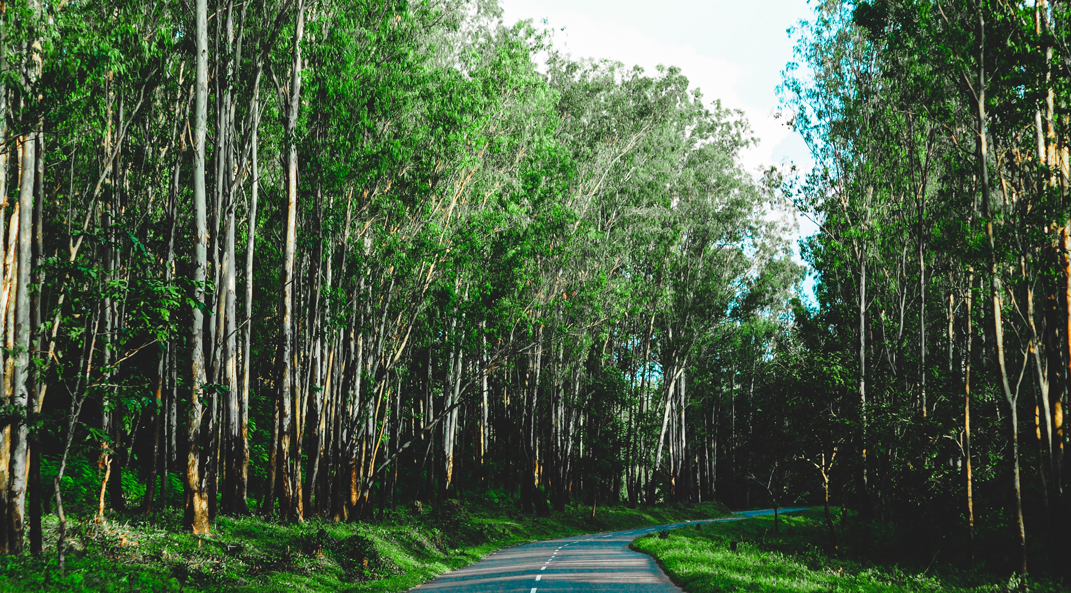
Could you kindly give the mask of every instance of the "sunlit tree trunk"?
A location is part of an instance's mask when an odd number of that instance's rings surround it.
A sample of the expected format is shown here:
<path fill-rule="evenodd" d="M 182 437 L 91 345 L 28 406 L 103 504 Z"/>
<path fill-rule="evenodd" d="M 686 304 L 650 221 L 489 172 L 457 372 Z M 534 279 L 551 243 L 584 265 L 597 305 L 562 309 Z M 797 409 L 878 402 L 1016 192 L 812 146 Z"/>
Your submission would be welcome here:
<path fill-rule="evenodd" d="M 6 292 L 8 270 L 5 245 L 6 214 L 8 205 L 7 180 L 9 154 L 12 150 L 7 138 L 8 102 L 8 90 L 4 80 L 0 78 L 0 286 L 0 292 Z M 6 423 L 0 429 L 0 553 L 6 553 L 9 549 L 7 536 L 8 514 L 8 494 L 11 430 L 10 424 Z M 7 406 L 9 402 L 4 385 L 6 381 L 6 355 L 0 351 L 0 406 Z M 0 74 L 6 71 L 6 56 L 7 42 L 4 28 L 0 28 Z M 6 307 L 2 304 L 7 299 L 0 299 L 0 343 L 6 333 Z M 4 24 L 6 28 L 6 15 L 0 13 L 0 19 L 5 19 Z"/>
<path fill-rule="evenodd" d="M 15 340 L 12 406 L 17 410 L 26 410 L 29 403 L 28 390 L 30 331 L 30 306 L 29 289 L 32 255 L 32 230 L 34 206 L 34 191 L 36 152 L 36 142 L 32 135 L 23 142 L 22 169 L 19 198 L 17 261 L 18 270 L 16 279 L 14 332 Z M 16 554 L 22 552 L 24 531 L 25 500 L 28 470 L 28 428 L 25 421 L 16 421 L 12 431 L 8 520 L 9 551 Z"/>
<path fill-rule="evenodd" d="M 208 242 L 205 173 L 208 87 L 207 74 L 208 50 L 207 27 L 207 0 L 196 0 L 196 52 L 194 146 L 194 173 L 193 177 L 194 211 L 194 306 L 192 314 L 191 347 L 191 395 L 187 439 L 187 461 L 186 468 L 187 494 L 185 518 L 187 526 L 196 534 L 207 534 L 209 530 L 208 505 L 200 468 L 200 439 L 203 389 L 207 381 L 204 350 L 204 321 L 201 307 L 205 301 L 205 288 Z"/>

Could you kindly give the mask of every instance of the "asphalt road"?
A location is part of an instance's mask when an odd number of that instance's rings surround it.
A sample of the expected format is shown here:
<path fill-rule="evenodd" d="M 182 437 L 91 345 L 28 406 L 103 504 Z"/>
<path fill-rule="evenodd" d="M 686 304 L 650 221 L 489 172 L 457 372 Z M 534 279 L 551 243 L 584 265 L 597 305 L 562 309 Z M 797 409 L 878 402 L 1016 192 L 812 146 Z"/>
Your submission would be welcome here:
<path fill-rule="evenodd" d="M 629 549 L 629 543 L 638 537 L 649 533 L 702 523 L 739 520 L 755 516 L 773 514 L 773 509 L 739 512 L 728 518 L 671 524 L 537 542 L 502 549 L 492 553 L 479 563 L 440 576 L 434 580 L 412 590 L 431 593 L 479 593 L 486 592 L 517 593 L 548 593 L 571 592 L 600 593 L 668 593 L 680 591 L 660 569 L 651 557 Z M 781 514 L 804 509 L 780 509 Z"/>

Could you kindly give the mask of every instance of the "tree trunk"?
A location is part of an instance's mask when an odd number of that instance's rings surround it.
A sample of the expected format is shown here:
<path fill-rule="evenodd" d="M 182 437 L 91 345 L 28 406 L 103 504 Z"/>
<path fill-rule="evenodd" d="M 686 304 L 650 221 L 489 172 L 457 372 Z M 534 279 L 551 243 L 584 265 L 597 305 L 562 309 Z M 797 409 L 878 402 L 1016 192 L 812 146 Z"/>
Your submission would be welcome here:
<path fill-rule="evenodd" d="M 242 448 L 240 426 L 241 422 L 240 401 L 241 395 L 238 376 L 236 273 L 237 258 L 235 246 L 238 172 L 239 164 L 236 160 L 236 132 L 234 124 L 234 84 L 236 61 L 241 57 L 236 54 L 234 4 L 232 0 L 219 8 L 226 14 L 223 38 L 224 77 L 220 82 L 223 92 L 219 111 L 218 146 L 222 168 L 217 174 L 217 185 L 222 184 L 222 191 L 218 195 L 223 223 L 222 265 L 216 273 L 223 276 L 217 292 L 218 309 L 222 314 L 218 324 L 221 335 L 216 346 L 222 353 L 221 375 L 217 380 L 227 387 L 221 404 L 220 450 L 223 489 L 221 499 L 222 510 L 226 513 L 239 513 L 238 495 Z"/>
<path fill-rule="evenodd" d="M 921 410 L 923 418 L 928 417 L 927 388 L 927 374 L 926 359 L 927 355 L 926 334 L 926 274 L 923 229 L 925 195 L 920 195 L 919 199 L 917 228 L 918 238 L 918 252 L 920 304 L 919 311 L 919 353 L 920 357 L 919 376 L 920 398 Z"/>
<path fill-rule="evenodd" d="M 487 450 L 489 429 L 488 424 L 488 398 L 489 394 L 488 383 L 488 372 L 487 349 L 485 322 L 481 322 L 480 361 L 479 372 L 480 376 L 481 398 L 478 453 L 481 479 L 485 490 L 489 490 L 491 477 L 488 472 L 487 461 Z"/>
<path fill-rule="evenodd" d="M 834 449 L 827 466 L 826 461 L 825 454 L 821 454 L 821 464 L 817 466 L 821 474 L 823 486 L 823 503 L 824 517 L 829 535 L 830 539 L 830 549 L 833 554 L 837 554 L 839 549 L 837 533 L 830 510 L 830 492 L 829 471 L 835 459 L 836 453 L 836 449 Z"/>
<path fill-rule="evenodd" d="M 657 443 L 655 456 L 653 460 L 653 473 L 656 475 L 661 462 L 662 455 L 673 403 L 675 395 L 675 387 L 679 378 L 684 370 L 683 362 L 679 367 L 674 369 L 671 378 L 666 382 L 668 390 L 666 396 L 666 401 L 664 406 L 660 432 Z M 648 484 L 647 499 L 648 504 L 653 504 L 656 484 L 656 480 L 652 479 Z"/>
<path fill-rule="evenodd" d="M 32 309 L 31 332 L 33 336 L 33 356 L 39 359 L 44 349 L 44 336 L 42 330 L 42 319 L 44 276 L 44 248 L 43 233 L 44 197 L 43 193 L 44 173 L 44 144 L 43 121 L 40 116 L 37 123 L 35 165 L 35 186 L 34 191 L 35 201 L 33 230 L 33 253 L 34 281 L 38 288 L 33 297 Z M 41 469 L 41 442 L 39 428 L 29 434 L 30 458 L 29 464 L 30 528 L 31 553 L 38 555 L 42 554 L 43 538 L 41 521 L 43 496 L 40 473 Z M 43 381 L 35 373 L 31 377 L 33 386 L 30 391 L 33 395 L 28 403 L 27 414 L 33 424 L 38 424 L 45 394 Z"/>
<path fill-rule="evenodd" d="M 1024 587 L 1027 570 L 1027 556 L 1021 494 L 1018 443 L 1017 393 L 1013 393 L 1009 382 L 1005 360 L 1003 340 L 1001 284 L 998 267 L 994 233 L 994 218 L 991 212 L 988 164 L 987 117 L 986 110 L 985 29 L 984 14 L 980 0 L 977 7 L 978 27 L 978 54 L 977 93 L 975 97 L 977 112 L 978 154 L 982 192 L 983 215 L 986 220 L 986 230 L 990 259 L 990 286 L 992 323 L 994 331 L 994 346 L 1006 402 L 1010 410 L 1009 418 L 1011 431 L 1012 457 L 1016 531 L 1019 554 L 1018 571 Z"/>
<path fill-rule="evenodd" d="M 104 523 L 106 506 L 105 499 L 113 465 L 112 461 L 117 443 L 113 422 L 116 412 L 113 405 L 109 410 L 107 390 L 102 397 L 101 406 L 101 437 L 99 441 L 100 453 L 98 460 L 98 469 L 103 469 L 103 474 L 98 501 L 98 506 L 95 523 Z M 103 250 L 104 266 L 104 280 L 109 283 L 115 280 L 115 238 L 112 226 L 112 214 L 117 210 L 113 190 L 111 202 L 101 204 L 102 233 L 107 241 Z M 110 383 L 114 346 L 111 339 L 115 336 L 114 304 L 109 292 L 101 301 L 104 331 L 102 338 L 103 342 L 101 367 L 105 380 Z M 110 130 L 106 134 L 104 152 L 111 152 L 109 141 L 111 135 Z M 108 125 L 111 125 L 110 104 Z M 114 179 L 112 185 L 114 191 Z"/>
<path fill-rule="evenodd" d="M 856 246 L 857 254 L 860 260 L 859 264 L 858 301 L 857 305 L 858 323 L 858 395 L 860 402 L 861 433 L 860 446 L 861 459 L 860 508 L 860 517 L 865 527 L 869 525 L 870 513 L 869 482 L 867 448 L 868 444 L 867 423 L 868 417 L 866 387 L 866 296 L 867 266 L 860 249 Z M 864 534 L 864 547 L 868 545 L 869 538 Z"/>
<path fill-rule="evenodd" d="M 973 270 L 968 275 L 968 283 L 965 300 L 966 308 L 966 332 L 963 359 L 964 411 L 964 452 L 965 464 L 964 469 L 966 488 L 966 502 L 967 510 L 970 564 L 974 565 L 975 555 L 975 540 L 973 494 L 973 480 L 971 450 L 971 417 L 970 413 L 971 395 L 971 371 L 973 347 L 973 318 L 972 314 Z"/>
<path fill-rule="evenodd" d="M 282 358 L 283 377 L 281 382 L 279 398 L 282 403 L 280 421 L 278 476 L 283 486 L 281 502 L 283 515 L 293 520 L 302 521 L 300 493 L 292 465 L 296 461 L 289 458 L 292 434 L 300 430 L 292 417 L 299 410 L 294 410 L 292 403 L 297 401 L 298 388 L 297 384 L 293 323 L 298 198 L 298 163 L 296 131 L 299 113 L 302 72 L 301 44 L 304 33 L 305 17 L 305 0 L 298 0 L 295 21 L 295 32 L 289 97 L 286 112 L 285 130 L 287 151 L 285 185 L 287 200 L 283 279 Z"/>
<path fill-rule="evenodd" d="M 26 410 L 30 402 L 28 395 L 30 328 L 30 304 L 29 289 L 32 255 L 32 226 L 33 222 L 36 142 L 32 136 L 23 142 L 23 166 L 19 202 L 17 268 L 14 329 L 15 343 L 12 405 L 17 410 Z M 24 534 L 24 519 L 28 469 L 28 428 L 24 420 L 16 420 L 12 432 L 11 472 L 9 493 L 8 526 L 9 552 L 17 554 L 22 551 Z"/>
<path fill-rule="evenodd" d="M 248 227 L 246 248 L 245 277 L 246 286 L 244 306 L 245 318 L 243 325 L 242 381 L 240 430 L 241 434 L 240 473 L 237 496 L 237 502 L 240 513 L 248 512 L 248 475 L 250 456 L 248 432 L 249 408 L 253 378 L 252 377 L 252 331 L 254 280 L 253 274 L 259 189 L 258 131 L 260 118 L 259 89 L 255 89 L 251 106 L 253 117 L 251 136 L 251 190 L 247 218 Z"/>
<path fill-rule="evenodd" d="M 5 82 L 0 79 L 0 286 L 0 293 L 6 291 L 8 269 L 5 250 L 5 226 L 8 203 L 7 192 L 7 178 L 9 154 L 10 150 L 7 137 L 8 103 L 8 91 Z M 7 533 L 8 505 L 8 494 L 10 455 L 10 446 L 11 426 L 7 424 L 0 428 L 0 554 L 9 552 Z M 10 402 L 4 387 L 6 380 L 6 360 L 8 356 L 0 351 L 0 406 L 6 407 Z M 6 61 L 7 47 L 5 30 L 0 27 L 0 71 L 6 70 L 7 65 Z M 5 309 L 0 298 L 0 344 L 6 332 L 6 320 Z"/>
<path fill-rule="evenodd" d="M 14 372 L 14 301 L 11 297 L 11 289 L 17 281 L 17 261 L 15 257 L 19 226 L 19 201 L 15 200 L 8 226 L 8 235 L 4 265 L 3 285 L 0 297 L 0 340 L 6 347 L 5 351 L 0 352 L 0 372 L 4 381 L 0 387 L 0 401 L 6 406 L 12 406 L 12 380 Z M 0 542 L 5 552 L 12 553 L 14 544 L 10 539 L 10 510 L 12 502 L 9 486 L 12 476 L 11 469 L 13 442 L 15 428 L 9 421 L 3 428 L 3 439 L 0 443 L 0 495 L 3 499 L 0 509 Z M 21 144 L 16 143 L 15 151 L 21 164 Z M 6 212 L 2 212 L 0 218 L 4 218 Z"/>
<path fill-rule="evenodd" d="M 207 381 L 205 365 L 203 304 L 205 300 L 205 288 L 208 240 L 205 174 L 208 88 L 207 75 L 208 50 L 207 29 L 207 0 L 196 0 L 196 49 L 194 156 L 194 259 L 194 296 L 195 304 L 192 313 L 191 343 L 192 347 L 191 368 L 191 396 L 188 425 L 186 478 L 187 496 L 185 517 L 186 525 L 195 534 L 207 534 L 209 530 L 208 506 L 200 469 L 200 438 L 203 388 Z"/>

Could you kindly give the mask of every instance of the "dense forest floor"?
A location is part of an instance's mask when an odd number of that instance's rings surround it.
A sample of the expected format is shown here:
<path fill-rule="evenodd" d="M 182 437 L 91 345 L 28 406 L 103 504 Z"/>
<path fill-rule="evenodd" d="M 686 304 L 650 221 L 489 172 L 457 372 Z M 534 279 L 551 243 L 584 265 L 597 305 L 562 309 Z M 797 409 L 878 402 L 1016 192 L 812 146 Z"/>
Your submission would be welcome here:
<path fill-rule="evenodd" d="M 646 536 L 635 541 L 631 547 L 654 557 L 675 583 L 690 593 L 702 593 L 728 591 L 756 591 L 786 593 L 841 591 L 864 592 L 925 592 L 936 591 L 979 592 L 1017 591 L 1017 581 L 1010 577 L 1010 567 L 1003 575 L 985 567 L 968 571 L 942 563 L 936 557 L 927 565 L 904 564 L 892 558 L 876 557 L 871 561 L 862 561 L 851 553 L 831 555 L 828 548 L 829 537 L 824 523 L 822 510 L 819 508 L 780 517 L 779 531 L 774 532 L 774 516 L 763 516 L 744 521 L 720 523 L 678 529 L 665 534 Z M 1031 577 L 1028 589 L 1034 593 L 1068 591 L 1067 587 L 1048 580 Z M 842 549 L 850 549 L 859 542 L 842 541 Z M 736 551 L 729 549 L 735 540 Z"/>
<path fill-rule="evenodd" d="M 718 503 L 638 509 L 620 506 L 597 509 L 595 520 L 590 520 L 591 506 L 570 506 L 564 511 L 541 517 L 521 513 L 515 500 L 490 494 L 469 497 L 462 505 L 453 500 L 437 505 L 409 505 L 389 511 L 369 522 L 339 523 L 312 519 L 300 524 L 278 524 L 259 517 L 221 517 L 214 523 L 211 537 L 198 538 L 181 529 L 181 511 L 175 510 L 149 518 L 143 515 L 116 516 L 104 525 L 93 524 L 92 517 L 73 523 L 66 573 L 58 573 L 54 548 L 56 533 L 55 517 L 45 523 L 46 553 L 38 559 L 27 554 L 0 557 L 0 591 L 288 591 L 351 591 L 386 592 L 403 591 L 445 572 L 471 564 L 498 548 L 525 542 L 594 532 L 725 516 L 728 510 Z"/>

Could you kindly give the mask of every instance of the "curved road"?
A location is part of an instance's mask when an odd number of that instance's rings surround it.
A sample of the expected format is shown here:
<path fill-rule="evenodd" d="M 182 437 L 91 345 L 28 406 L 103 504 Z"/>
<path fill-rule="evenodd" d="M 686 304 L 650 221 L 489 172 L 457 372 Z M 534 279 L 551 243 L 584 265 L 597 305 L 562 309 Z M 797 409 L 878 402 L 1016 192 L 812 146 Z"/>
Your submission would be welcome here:
<path fill-rule="evenodd" d="M 478 563 L 440 576 L 434 580 L 411 590 L 432 593 L 481 593 L 485 592 L 542 593 L 570 592 L 607 593 L 668 593 L 680 591 L 660 569 L 651 557 L 629 549 L 629 544 L 639 536 L 665 529 L 672 529 L 688 525 L 745 519 L 753 516 L 774 514 L 772 509 L 739 512 L 728 518 L 679 523 L 536 542 L 502 549 L 494 552 Z M 804 509 L 794 508 L 779 510 L 783 513 Z"/>

